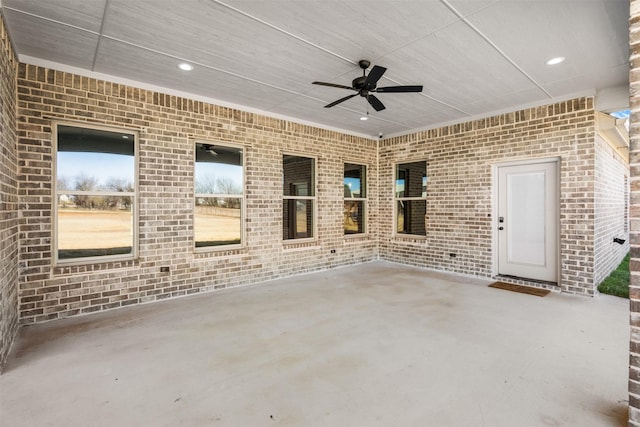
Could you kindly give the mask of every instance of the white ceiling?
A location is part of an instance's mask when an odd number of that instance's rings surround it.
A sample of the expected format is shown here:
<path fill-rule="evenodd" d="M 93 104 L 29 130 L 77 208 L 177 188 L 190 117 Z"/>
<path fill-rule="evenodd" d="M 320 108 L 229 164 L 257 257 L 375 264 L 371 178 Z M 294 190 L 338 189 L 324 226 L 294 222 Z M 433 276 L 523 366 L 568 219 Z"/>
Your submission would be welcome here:
<path fill-rule="evenodd" d="M 625 94 L 619 87 L 628 87 L 628 0 L 225 0 L 0 0 L 3 14 L 20 60 L 182 95 L 365 136 L 392 135 L 438 126 L 580 95 L 611 92 Z M 379 113 L 369 107 L 369 121 L 358 120 L 367 110 L 367 101 L 359 96 L 327 110 L 323 106 L 353 92 L 342 89 L 310 84 L 316 80 L 348 85 L 362 73 L 356 62 L 362 58 L 388 69 L 377 86 L 424 85 L 423 93 L 383 93 L 376 95 L 388 107 Z M 190 73 L 179 70 L 176 65 L 183 60 L 196 66 Z M 545 65 L 546 60 L 563 55 L 567 61 L 555 66 Z M 612 103 L 623 109 L 627 105 L 624 96 Z"/>

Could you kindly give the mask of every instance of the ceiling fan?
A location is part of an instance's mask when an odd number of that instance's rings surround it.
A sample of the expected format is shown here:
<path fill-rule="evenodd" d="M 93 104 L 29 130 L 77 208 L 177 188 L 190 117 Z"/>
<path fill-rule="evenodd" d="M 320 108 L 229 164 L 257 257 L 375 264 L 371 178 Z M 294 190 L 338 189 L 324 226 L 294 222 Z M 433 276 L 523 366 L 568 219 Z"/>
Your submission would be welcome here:
<path fill-rule="evenodd" d="M 312 84 L 341 88 L 356 91 L 357 93 L 349 95 L 324 106 L 325 108 L 329 108 L 341 103 L 358 95 L 366 98 L 369 103 L 377 112 L 385 109 L 384 104 L 372 93 L 394 93 L 421 92 L 424 86 L 420 85 L 378 87 L 377 88 L 376 84 L 386 71 L 385 67 L 374 65 L 369 74 L 370 75 L 366 75 L 366 70 L 370 65 L 370 61 L 366 60 L 360 60 L 358 64 L 363 71 L 363 75 L 354 79 L 351 87 L 344 85 L 315 81 Z"/>
<path fill-rule="evenodd" d="M 210 144 L 202 144 L 202 149 L 206 152 L 213 156 L 217 156 L 219 154 L 214 150 L 214 146 Z"/>

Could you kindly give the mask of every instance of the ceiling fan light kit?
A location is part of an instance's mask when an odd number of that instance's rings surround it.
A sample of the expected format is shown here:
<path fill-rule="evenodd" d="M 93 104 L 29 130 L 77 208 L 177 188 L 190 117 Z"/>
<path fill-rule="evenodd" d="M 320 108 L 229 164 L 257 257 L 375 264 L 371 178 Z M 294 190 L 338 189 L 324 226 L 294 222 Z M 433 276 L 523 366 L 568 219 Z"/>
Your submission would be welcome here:
<path fill-rule="evenodd" d="M 312 84 L 339 88 L 356 91 L 356 93 L 346 96 L 324 106 L 326 108 L 330 108 L 356 96 L 359 95 L 367 99 L 368 103 L 377 111 L 385 110 L 385 105 L 372 93 L 399 93 L 422 92 L 423 86 L 419 85 L 390 86 L 386 87 L 377 87 L 377 83 L 387 70 L 385 67 L 374 65 L 368 75 L 366 75 L 366 69 L 371 65 L 369 60 L 360 60 L 358 64 L 363 71 L 363 75 L 353 79 L 351 87 L 345 85 L 316 81 L 312 82 Z"/>

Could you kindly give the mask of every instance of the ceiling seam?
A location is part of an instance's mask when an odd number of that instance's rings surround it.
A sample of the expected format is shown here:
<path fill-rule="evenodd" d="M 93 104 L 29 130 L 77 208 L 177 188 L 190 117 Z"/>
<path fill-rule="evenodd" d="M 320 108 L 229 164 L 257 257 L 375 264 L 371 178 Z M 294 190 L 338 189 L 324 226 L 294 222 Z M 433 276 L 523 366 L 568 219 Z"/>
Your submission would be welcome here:
<path fill-rule="evenodd" d="M 102 35 L 102 38 L 115 41 L 130 46 L 150 52 L 166 57 L 175 59 L 179 61 L 184 61 L 205 68 L 255 83 L 294 95 L 304 97 L 308 99 L 322 103 L 326 102 L 325 100 L 310 96 L 304 93 L 296 92 L 291 90 L 267 83 L 239 74 L 224 70 L 208 65 L 173 55 L 123 40 L 107 35 Z M 399 125 L 403 124 L 397 122 L 380 118 L 376 118 L 378 120 Z M 357 113 L 361 112 L 342 107 L 343 109 Z"/>
<path fill-rule="evenodd" d="M 225 3 L 219 0 L 210 0 L 210 1 L 220 5 L 266 26 L 279 32 L 295 39 L 313 47 L 338 58 L 352 65 L 358 65 L 358 63 L 348 58 L 344 57 L 339 54 L 314 43 L 277 26 L 241 10 Z"/>
<path fill-rule="evenodd" d="M 421 37 L 417 38 L 398 47 L 384 54 L 385 55 L 395 52 L 417 42 L 418 41 L 423 40 L 434 35 L 436 33 L 454 24 L 457 21 L 453 21 L 436 29 Z M 420 95 L 425 97 L 435 102 L 445 106 L 468 116 L 472 116 L 472 114 L 460 108 L 431 96 L 421 92 Z M 475 13 L 485 9 L 498 2 L 498 0 L 495 1 L 478 9 L 473 12 Z M 397 85 L 406 84 L 385 76 L 383 77 Z M 461 14 L 457 14 L 449 8 L 451 12 L 455 14 L 459 19 Z M 382 56 L 377 56 L 376 60 Z"/>
<path fill-rule="evenodd" d="M 103 38 L 103 30 L 106 18 L 107 10 L 109 6 L 110 0 L 106 0 L 105 5 L 103 10 L 103 14 L 99 31 L 98 40 L 97 42 L 93 60 L 92 65 L 91 71 L 95 71 L 95 68 L 98 57 L 98 52 L 100 48 L 101 42 Z"/>
<path fill-rule="evenodd" d="M 385 55 L 391 54 L 412 44 L 424 39 L 432 36 L 437 32 L 452 25 L 454 23 L 449 23 L 439 28 L 434 30 L 423 36 L 415 39 L 385 53 L 381 57 L 380 55 L 374 59 L 374 62 L 381 58 Z M 459 112 L 468 116 L 471 116 L 471 113 L 465 111 L 455 106 L 431 96 L 424 93 L 423 91 L 418 94 L 435 102 Z M 397 81 L 394 79 L 387 76 L 383 76 L 384 79 L 388 80 L 397 85 L 402 85 L 407 83 Z"/>
<path fill-rule="evenodd" d="M 442 101 L 429 95 L 422 92 L 418 93 L 418 94 L 431 100 L 442 105 L 452 109 L 468 116 L 471 116 L 471 113 L 465 111 L 444 101 Z M 400 82 L 388 77 L 384 77 L 388 80 L 398 85 L 401 85 L 405 83 Z"/>
<path fill-rule="evenodd" d="M 291 94 L 305 97 L 312 100 L 320 102 L 325 102 L 325 100 L 310 96 L 304 93 L 296 92 L 260 81 L 238 74 L 176 56 L 103 34 L 103 29 L 107 10 L 110 0 L 106 0 L 101 24 L 100 31 L 98 32 L 63 22 L 13 8 L 5 7 L 3 8 L 47 21 L 93 34 L 98 35 L 98 41 L 94 55 L 91 71 L 95 71 L 95 67 L 97 60 L 97 55 L 102 39 L 108 39 L 161 55 L 190 63 L 249 81 Z M 293 34 L 276 26 L 240 10 L 217 0 L 211 0 L 211 1 L 245 16 L 260 23 L 314 47 L 351 64 L 358 65 L 354 62 L 338 54 Z M 454 106 L 423 93 L 420 93 L 420 95 L 463 114 L 469 115 L 471 114 Z M 380 118 L 376 118 L 379 120 L 400 125 L 400 123 Z M 394 83 L 401 84 L 395 80 L 385 76 L 385 78 Z M 344 107 L 338 107 L 349 111 L 358 112 Z"/>
<path fill-rule="evenodd" d="M 279 27 L 241 10 L 225 3 L 219 0 L 210 0 L 213 2 L 227 8 L 248 18 L 260 23 L 297 40 L 309 45 L 322 51 L 338 58 L 350 64 L 356 65 L 358 64 L 354 61 L 342 56 L 339 54 L 322 47 L 312 42 Z M 419 94 L 433 101 L 466 115 L 470 116 L 471 114 L 454 106 L 423 93 Z M 402 84 L 390 78 L 384 77 L 395 84 Z"/>
<path fill-rule="evenodd" d="M 95 31 L 84 28 L 71 24 L 45 17 L 32 13 L 17 9 L 5 6 L 1 8 L 22 14 L 40 19 L 45 21 L 50 22 L 61 25 L 67 27 L 72 28 L 95 35 L 99 35 L 99 33 Z"/>
<path fill-rule="evenodd" d="M 94 53 L 94 58 L 91 71 L 96 73 L 95 67 L 97 56 L 97 51 L 101 40 L 105 38 L 148 51 L 167 57 L 173 58 L 182 61 L 190 62 L 196 65 L 246 80 L 278 90 L 289 93 L 293 95 L 302 96 L 315 101 L 321 102 L 325 102 L 324 100 L 307 95 L 303 93 L 296 92 L 263 82 L 233 73 L 200 63 L 172 55 L 119 39 L 103 35 L 102 30 L 104 25 L 104 21 L 109 0 L 105 4 L 105 13 L 102 20 L 100 32 L 98 32 L 42 16 L 17 9 L 3 6 L 4 9 L 29 16 L 49 22 L 76 29 L 81 31 L 99 36 L 98 44 Z M 382 119 L 378 119 L 400 125 L 402 124 Z"/>
<path fill-rule="evenodd" d="M 260 81 L 238 74 L 227 71 L 201 63 L 200 63 L 143 46 L 120 39 L 102 34 L 106 12 L 110 0 L 106 0 L 100 32 L 98 32 L 39 15 L 13 8 L 5 6 L 2 8 L 49 22 L 76 29 L 85 32 L 99 36 L 99 40 L 103 39 L 107 39 L 115 41 L 144 50 L 175 59 L 192 63 L 193 64 L 246 80 L 278 90 L 286 92 L 291 94 L 305 97 L 320 102 L 324 102 L 324 100 L 306 95 L 302 93 L 296 92 Z M 94 53 L 94 61 L 91 71 L 95 72 L 95 66 L 96 56 Z M 96 52 L 97 55 L 97 47 Z"/>
<path fill-rule="evenodd" d="M 182 61 L 188 62 L 195 65 L 245 80 L 261 85 L 265 86 L 297 96 L 301 96 L 314 101 L 325 103 L 325 100 L 310 96 L 305 93 L 298 92 L 267 83 L 239 74 L 224 70 L 205 64 L 163 52 L 114 37 L 106 35 L 101 35 L 101 37 L 107 39 L 115 41 L 160 55 Z M 404 124 L 395 121 L 373 116 L 374 119 L 388 123 L 402 126 Z M 352 112 L 360 114 L 360 111 L 341 106 L 340 108 Z M 434 99 L 434 101 L 439 102 L 438 100 Z"/>
<path fill-rule="evenodd" d="M 187 56 L 191 55 L 188 50 L 177 50 L 167 53 L 160 51 L 154 50 L 154 46 L 147 48 L 134 44 L 145 39 L 132 40 L 132 43 L 115 38 L 120 34 L 112 34 L 116 37 L 111 37 L 107 35 L 106 30 L 110 28 L 106 23 L 108 10 L 115 10 L 110 7 L 116 7 L 116 2 L 105 0 L 103 16 L 98 25 L 98 16 L 93 15 L 94 20 L 89 24 L 74 22 L 68 24 L 55 19 L 67 19 L 63 16 L 59 16 L 52 19 L 37 15 L 38 11 L 31 13 L 14 8 L 4 7 L 2 9 L 7 11 L 7 16 L 15 12 L 15 17 L 26 21 L 29 16 L 37 21 L 32 24 L 38 27 L 37 20 L 42 20 L 45 22 L 40 24 L 43 28 L 47 28 L 49 23 L 62 27 L 56 31 L 62 31 L 65 27 L 69 30 L 73 30 L 72 35 L 75 31 L 76 38 L 81 39 L 83 38 L 92 39 L 92 44 L 96 47 L 93 56 L 93 64 L 91 70 L 94 70 L 99 65 L 104 66 L 104 55 L 100 61 L 100 54 L 105 55 L 100 44 L 104 44 L 106 49 L 111 45 L 110 40 L 123 44 L 123 46 L 131 46 L 130 50 L 135 56 L 137 48 L 138 49 L 160 55 L 165 60 L 159 59 L 170 68 L 172 63 L 171 58 L 179 58 L 183 55 Z M 503 58 L 503 64 L 509 68 L 504 61 L 506 61 L 513 67 L 516 74 L 526 78 L 518 80 L 526 86 L 528 80 L 532 85 L 527 89 L 533 93 L 537 93 L 541 101 L 545 98 L 555 100 L 551 93 L 555 92 L 556 83 L 566 80 L 570 82 L 570 78 L 555 80 L 552 82 L 541 81 L 538 85 L 537 78 L 533 77 L 538 74 L 524 63 L 521 69 L 518 65 L 520 60 L 518 56 L 514 54 L 514 58 L 510 59 L 508 52 L 514 52 L 499 38 L 494 36 L 488 27 L 484 26 L 484 21 L 480 20 L 480 15 L 477 14 L 478 9 L 470 12 L 456 2 L 459 0 L 441 0 L 440 4 L 452 13 L 456 18 L 456 22 L 462 23 L 462 27 L 470 29 L 487 44 L 488 52 L 493 51 Z M 297 30 L 292 28 L 291 31 L 295 34 L 289 33 L 283 29 L 282 25 L 290 29 L 287 23 L 274 20 L 274 25 L 268 23 L 273 19 L 264 16 L 265 21 L 250 15 L 252 13 L 258 16 L 261 16 L 260 10 L 256 11 L 250 8 L 247 9 L 247 14 L 235 8 L 236 7 L 242 8 L 247 7 L 240 3 L 236 4 L 233 0 L 209 0 L 209 3 L 219 15 L 230 17 L 239 14 L 238 18 L 251 26 L 264 29 L 268 32 L 272 32 L 272 37 L 280 35 L 286 35 L 282 39 L 290 41 L 301 46 L 305 45 L 309 47 L 309 55 L 313 55 L 314 50 L 318 54 L 323 55 L 327 55 L 329 62 L 331 57 L 340 61 L 350 61 L 337 53 L 329 51 L 332 47 L 329 44 L 325 50 L 320 46 L 325 43 L 325 39 L 314 37 L 312 33 L 307 34 L 307 31 L 301 29 L 301 37 L 296 36 Z M 274 93 L 281 92 L 287 95 L 284 100 L 280 101 L 269 100 L 269 103 L 277 107 L 283 107 L 292 111 L 296 111 L 299 106 L 294 105 L 289 107 L 296 96 L 302 97 L 300 104 L 306 103 L 304 99 L 311 100 L 314 102 L 324 102 L 318 96 L 324 94 L 313 91 L 307 91 L 303 84 L 305 82 L 300 81 L 300 87 L 291 88 L 287 85 L 280 87 L 278 85 L 284 82 L 272 81 L 269 83 L 262 82 L 260 75 L 246 77 L 240 73 L 246 70 L 242 68 L 236 69 L 231 68 L 230 71 L 223 71 L 228 67 L 222 66 L 223 70 L 215 67 L 219 64 L 207 57 L 204 57 L 199 60 L 209 65 L 193 62 L 195 64 L 205 69 L 209 69 L 221 73 L 220 79 L 224 75 L 231 76 L 239 80 L 236 84 L 242 85 L 242 80 L 272 89 Z M 468 113 L 461 109 L 448 104 L 445 101 L 453 102 L 447 99 L 443 102 L 425 93 L 419 94 L 434 102 L 431 105 L 434 110 L 440 108 L 439 104 L 449 108 L 453 111 L 458 111 L 461 115 L 477 117 L 477 113 Z M 360 103 L 352 101 L 348 104 L 354 103 L 354 106 L 346 105 L 337 107 L 344 111 L 343 115 L 348 116 L 355 114 L 362 110 Z M 400 125 L 404 123 L 405 117 L 400 120 L 385 120 L 380 117 L 388 117 L 383 114 L 379 117 L 371 116 L 379 121 L 379 125 L 383 125 L 385 122 Z M 321 118 L 322 112 L 319 105 L 317 109 L 310 109 L 310 118 L 314 115 Z M 452 102 L 463 108 L 470 106 L 472 112 L 475 106 L 465 102 L 460 103 Z M 575 77 L 582 79 L 583 76 L 588 76 L 594 73 L 588 73 L 584 72 L 579 74 Z M 396 84 L 403 84 L 394 79 L 384 76 L 385 79 Z M 498 1 L 493 0 L 490 4 L 495 6 Z M 155 49 L 164 49 L 164 46 L 160 45 Z M 258 23 L 257 26 L 250 25 L 250 22 Z M 380 56 L 378 60 L 382 61 L 385 56 Z M 320 44 L 315 46 L 310 40 Z M 231 6 L 225 5 L 225 1 L 229 2 Z M 550 87 L 549 92 L 544 89 L 548 86 Z M 485 28 L 486 33 L 482 33 L 482 28 Z M 83 32 L 86 35 L 83 37 L 79 32 Z M 302 37 L 309 37 L 308 41 L 302 38 Z M 505 46 L 504 51 L 500 50 L 503 45 Z M 460 12 L 457 12 L 454 8 L 459 8 Z M 453 114 L 449 114 L 445 117 L 454 116 Z M 428 81 L 428 75 L 423 78 Z M 490 6 L 487 6 L 478 10 L 482 10 Z M 617 66 L 608 67 L 617 69 Z M 0 8 L 2 5 L 2 0 L 0 0 Z M 85 56 L 87 64 L 89 59 Z M 247 97 L 244 102 L 249 102 Z M 337 126 L 345 126 L 343 123 Z M 269 82 L 270 78 L 264 80 Z M 492 13 L 490 10 L 485 13 Z M 113 19 L 113 14 L 111 14 L 111 19 Z M 81 27 L 87 25 L 85 29 Z M 197 96 L 198 91 L 194 92 Z M 12 42 L 14 38 L 10 38 Z M 15 48 L 15 52 L 19 51 Z M 497 75 L 493 77 L 499 78 Z M 348 71 L 342 74 L 349 73 Z M 531 73 L 531 76 L 526 73 Z M 416 123 L 421 123 L 417 120 Z M 20 57 L 25 55 L 18 55 Z M 88 46 L 90 51 L 90 45 Z M 375 124 L 370 122 L 369 124 Z"/>
<path fill-rule="evenodd" d="M 446 29 L 459 22 L 455 20 L 437 28 L 422 36 L 416 38 L 410 41 L 398 46 L 383 54 L 384 55 L 388 55 L 405 48 L 417 42 L 433 36 L 437 33 Z M 500 0 L 495 0 L 492 2 L 485 6 L 475 10 L 473 13 L 476 13 L 489 7 Z M 383 56 L 379 56 L 373 59 L 375 61 Z M 456 18 L 460 18 L 457 14 Z M 450 10 L 451 12 L 455 14 L 454 12 Z"/>
<path fill-rule="evenodd" d="M 320 102 L 325 102 L 324 100 L 301 93 L 270 84 L 235 73 L 227 71 L 211 66 L 184 58 L 172 55 L 113 37 L 102 34 L 107 7 L 110 0 L 106 0 L 105 9 L 99 35 L 99 40 L 93 65 L 92 71 L 95 71 L 95 64 L 97 57 L 97 49 L 102 39 L 105 38 L 164 56 L 191 63 L 206 68 L 229 75 L 258 84 L 262 85 L 294 95 Z M 285 30 L 218 0 L 211 0 L 211 1 L 275 30 L 304 43 L 340 59 L 352 65 L 357 65 L 357 63 L 325 48 Z M 398 125 L 403 125 L 397 122 L 380 118 L 376 118 L 377 120 Z M 359 111 L 341 107 L 343 109 L 357 113 L 359 113 Z M 432 100 L 439 102 L 437 99 Z"/>
<path fill-rule="evenodd" d="M 550 98 L 554 97 L 540 84 L 504 52 L 487 36 L 478 28 L 474 25 L 456 9 L 450 4 L 448 0 L 439 0 L 448 8 L 463 22 L 476 33 L 501 55 L 506 60 L 530 81 L 539 89 L 546 94 Z"/>
<path fill-rule="evenodd" d="M 216 67 L 171 54 L 130 42 L 114 37 L 103 34 L 103 38 L 121 43 L 130 46 L 166 57 L 185 62 L 205 68 L 213 70 L 218 72 L 266 86 L 296 95 L 299 95 L 299 93 L 273 85 L 239 74 L 228 71 L 226 71 Z"/>

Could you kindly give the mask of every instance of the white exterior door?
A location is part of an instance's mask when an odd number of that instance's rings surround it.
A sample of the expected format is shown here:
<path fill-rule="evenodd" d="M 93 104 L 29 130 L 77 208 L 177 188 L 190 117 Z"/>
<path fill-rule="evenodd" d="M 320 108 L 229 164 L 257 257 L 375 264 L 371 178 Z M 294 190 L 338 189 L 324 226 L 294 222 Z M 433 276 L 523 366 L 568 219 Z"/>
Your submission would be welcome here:
<path fill-rule="evenodd" d="M 497 220 L 498 246 L 498 274 L 553 282 L 557 282 L 558 268 L 558 164 L 554 161 L 550 162 L 498 167 L 498 216 Z"/>

